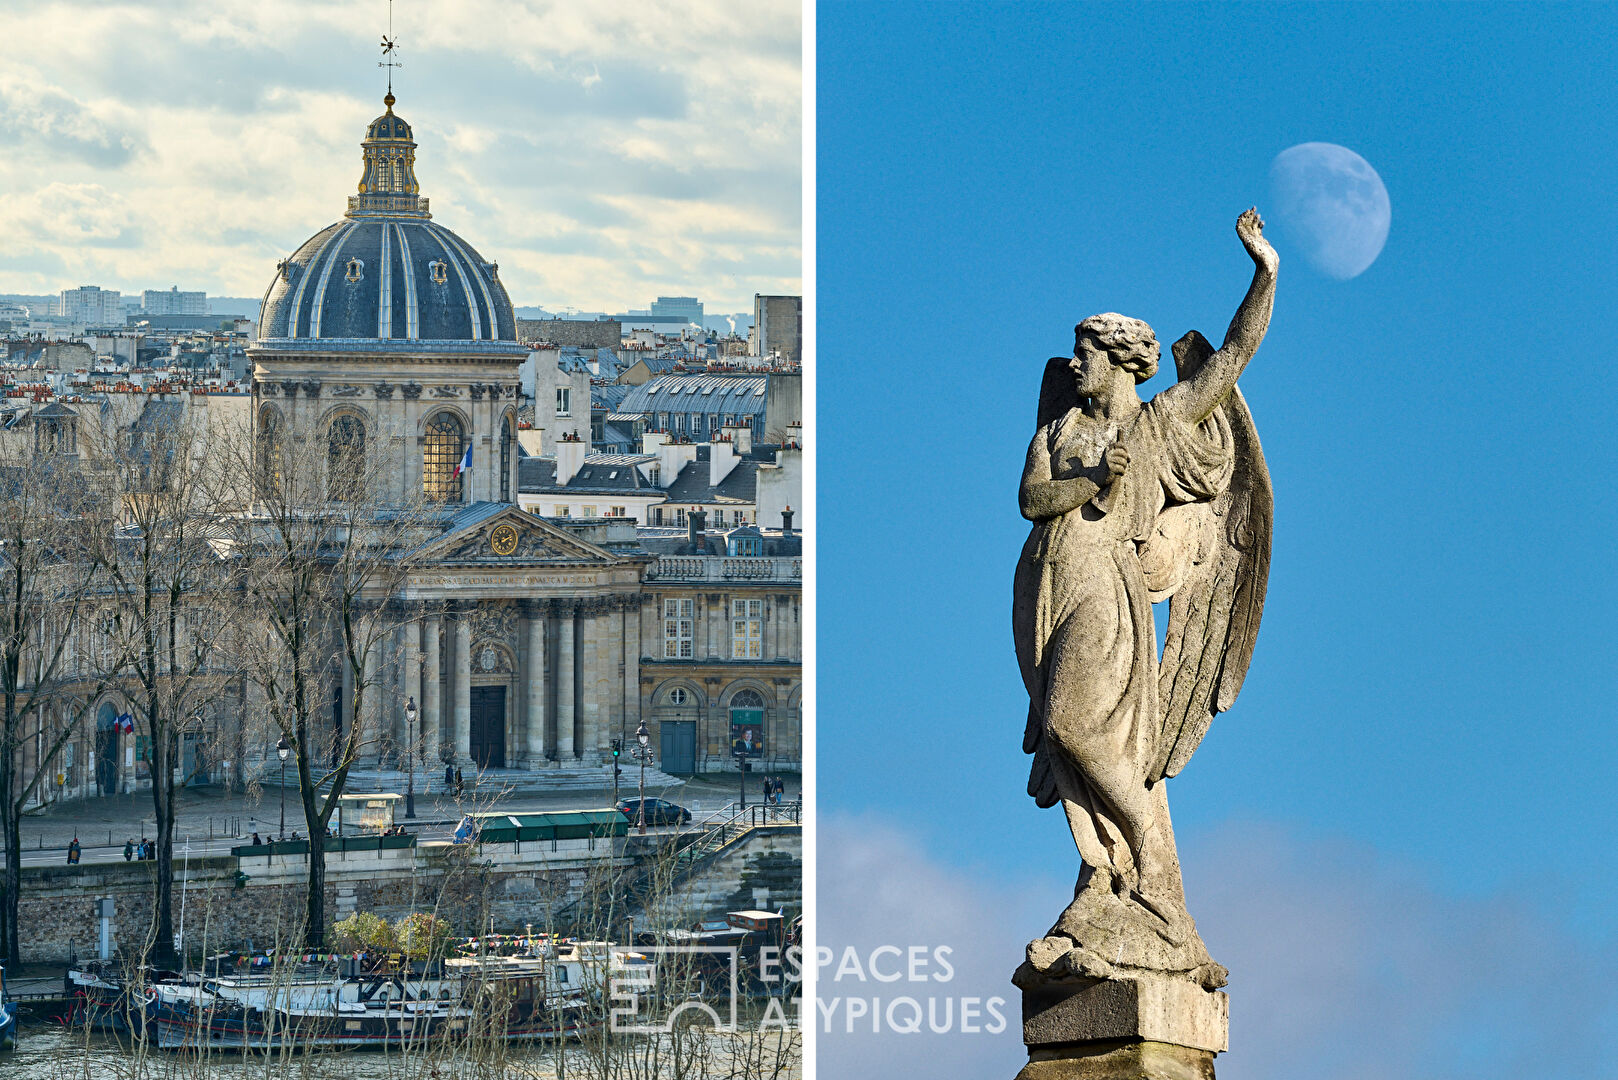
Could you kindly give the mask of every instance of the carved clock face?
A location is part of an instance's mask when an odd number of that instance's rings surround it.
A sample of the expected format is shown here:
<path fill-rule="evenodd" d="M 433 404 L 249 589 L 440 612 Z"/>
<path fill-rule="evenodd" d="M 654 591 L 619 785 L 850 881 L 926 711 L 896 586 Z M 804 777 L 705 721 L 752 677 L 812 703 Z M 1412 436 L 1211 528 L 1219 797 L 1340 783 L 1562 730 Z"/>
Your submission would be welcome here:
<path fill-rule="evenodd" d="M 518 545 L 518 532 L 511 524 L 501 524 L 494 529 L 490 537 L 490 546 L 494 553 L 501 556 L 507 556 L 514 553 Z"/>

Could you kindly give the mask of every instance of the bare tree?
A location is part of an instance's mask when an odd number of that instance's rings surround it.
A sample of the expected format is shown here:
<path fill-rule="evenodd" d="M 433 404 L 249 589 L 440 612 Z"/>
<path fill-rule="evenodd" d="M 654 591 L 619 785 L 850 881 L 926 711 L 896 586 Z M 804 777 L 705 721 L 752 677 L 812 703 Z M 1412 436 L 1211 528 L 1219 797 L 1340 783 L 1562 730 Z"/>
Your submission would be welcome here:
<path fill-rule="evenodd" d="M 363 429 L 344 429 L 336 422 L 327 437 L 295 438 L 275 426 L 264 426 L 250 439 L 237 439 L 232 467 L 253 483 L 253 511 L 233 518 L 231 549 L 235 574 L 257 625 L 242 635 L 241 671 L 260 690 L 273 733 L 288 741 L 309 841 L 305 937 L 315 947 L 324 941 L 325 834 L 351 770 L 360 757 L 392 746 L 380 716 L 386 676 L 395 660 L 386 645 L 402 619 L 396 599 L 405 576 L 404 556 L 424 524 L 425 505 L 393 494 L 395 478 L 386 455 L 367 451 Z"/>
<path fill-rule="evenodd" d="M 136 721 L 147 737 L 147 757 L 156 826 L 155 898 L 148 950 L 161 961 L 173 957 L 172 866 L 176 786 L 190 781 L 182 760 L 182 737 L 191 736 L 196 756 L 203 752 L 201 715 L 232 688 L 221 647 L 234 598 L 221 551 L 233 503 L 243 495 L 216 449 L 222 432 L 204 404 L 153 399 L 127 429 L 110 424 L 83 444 L 92 475 L 115 485 L 115 498 L 97 501 L 104 514 L 93 525 L 105 545 L 99 558 L 101 593 L 115 609 L 122 632 L 123 662 L 118 678 Z"/>

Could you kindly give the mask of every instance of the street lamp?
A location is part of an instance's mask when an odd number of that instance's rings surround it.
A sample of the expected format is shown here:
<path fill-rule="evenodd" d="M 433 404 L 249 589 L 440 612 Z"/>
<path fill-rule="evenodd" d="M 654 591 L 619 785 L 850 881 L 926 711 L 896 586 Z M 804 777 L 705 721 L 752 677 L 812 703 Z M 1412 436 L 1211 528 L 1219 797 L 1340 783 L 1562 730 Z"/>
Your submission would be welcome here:
<path fill-rule="evenodd" d="M 277 743 L 276 749 L 280 762 L 281 771 L 280 796 L 280 824 L 278 838 L 283 840 L 285 836 L 285 769 L 290 747 L 284 734 Z"/>
<path fill-rule="evenodd" d="M 407 701 L 404 709 L 407 722 L 407 750 L 408 768 L 405 818 L 415 819 L 413 778 L 414 778 L 415 747 L 415 727 L 418 711 L 412 696 Z"/>
<path fill-rule="evenodd" d="M 644 835 L 646 831 L 645 814 L 645 770 L 649 749 L 650 734 L 643 720 L 639 724 L 636 734 L 638 746 L 638 756 L 640 766 L 638 812 L 637 826 L 639 834 Z"/>

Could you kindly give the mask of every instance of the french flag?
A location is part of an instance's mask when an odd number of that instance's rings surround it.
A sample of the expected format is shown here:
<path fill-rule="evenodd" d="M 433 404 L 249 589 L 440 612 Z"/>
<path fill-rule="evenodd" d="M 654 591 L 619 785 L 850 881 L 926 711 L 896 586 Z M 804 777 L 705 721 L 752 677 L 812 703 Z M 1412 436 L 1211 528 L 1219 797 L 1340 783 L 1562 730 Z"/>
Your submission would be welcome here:
<path fill-rule="evenodd" d="M 464 474 L 469 473 L 472 467 L 472 447 L 469 443 L 464 453 L 463 457 L 456 467 L 453 475 L 458 478 Z"/>

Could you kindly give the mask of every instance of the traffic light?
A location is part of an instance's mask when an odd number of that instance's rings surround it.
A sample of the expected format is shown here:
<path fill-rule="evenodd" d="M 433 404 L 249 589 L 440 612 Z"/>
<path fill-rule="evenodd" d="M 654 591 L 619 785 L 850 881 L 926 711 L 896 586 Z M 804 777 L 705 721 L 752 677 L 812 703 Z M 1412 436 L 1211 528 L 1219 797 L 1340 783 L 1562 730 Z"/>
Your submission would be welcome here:
<path fill-rule="evenodd" d="M 619 757 L 621 752 L 621 739 L 613 739 L 611 742 L 611 749 L 612 755 L 615 759 Z"/>

